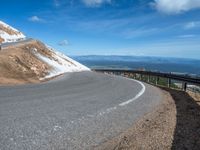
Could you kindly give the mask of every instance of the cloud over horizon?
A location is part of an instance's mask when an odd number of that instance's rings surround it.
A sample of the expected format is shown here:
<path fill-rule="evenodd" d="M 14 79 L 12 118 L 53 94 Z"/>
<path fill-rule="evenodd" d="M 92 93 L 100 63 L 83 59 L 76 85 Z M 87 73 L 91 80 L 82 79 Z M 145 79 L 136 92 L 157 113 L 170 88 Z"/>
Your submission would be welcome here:
<path fill-rule="evenodd" d="M 90 7 L 94 7 L 99 6 L 105 3 L 111 3 L 112 0 L 82 0 L 82 1 L 86 6 Z"/>
<path fill-rule="evenodd" d="M 31 16 L 33 17 L 28 18 L 29 21 L 34 22 L 41 22 L 45 21 L 37 16 Z"/>
<path fill-rule="evenodd" d="M 58 45 L 61 46 L 65 46 L 69 45 L 69 41 L 65 39 L 65 40 L 59 42 Z"/>
<path fill-rule="evenodd" d="M 200 27 L 200 21 L 191 21 L 193 22 L 189 22 L 184 25 L 184 29 L 191 29 L 195 28 Z"/>
<path fill-rule="evenodd" d="M 150 4 L 159 11 L 167 14 L 177 14 L 185 12 L 193 9 L 197 9 L 200 8 L 200 0 L 153 0 L 155 1 Z"/>

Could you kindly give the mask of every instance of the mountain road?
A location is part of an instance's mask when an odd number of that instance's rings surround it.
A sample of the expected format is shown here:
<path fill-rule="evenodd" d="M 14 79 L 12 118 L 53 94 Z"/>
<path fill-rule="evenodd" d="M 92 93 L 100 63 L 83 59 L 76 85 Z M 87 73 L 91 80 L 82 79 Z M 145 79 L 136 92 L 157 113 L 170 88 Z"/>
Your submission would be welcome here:
<path fill-rule="evenodd" d="M 48 82 L 37 84 L 32 84 L 16 86 L 0 86 L 0 150 L 6 150 L 10 149 L 14 150 L 57 149 L 92 149 L 109 139 L 116 136 L 131 126 L 140 118 L 145 114 L 153 110 L 160 102 L 162 98 L 162 92 L 157 88 L 139 81 L 133 80 L 123 77 L 98 73 L 90 71 L 85 72 L 67 73 L 62 76 Z"/>

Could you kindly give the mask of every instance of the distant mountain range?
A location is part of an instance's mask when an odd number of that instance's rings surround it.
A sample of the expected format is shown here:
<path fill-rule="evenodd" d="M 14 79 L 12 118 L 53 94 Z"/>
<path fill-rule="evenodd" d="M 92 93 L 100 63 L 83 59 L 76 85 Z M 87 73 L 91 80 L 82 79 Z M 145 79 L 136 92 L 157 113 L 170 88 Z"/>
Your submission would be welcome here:
<path fill-rule="evenodd" d="M 103 55 L 89 55 L 85 56 L 72 56 L 74 59 L 93 69 L 96 68 L 117 68 L 124 69 L 122 68 L 129 69 L 144 69 L 152 71 L 173 72 L 183 73 L 190 74 L 196 74 L 200 75 L 200 65 L 200 60 L 183 58 L 175 58 L 159 57 L 139 56 L 125 56 L 111 55 L 107 56 Z"/>

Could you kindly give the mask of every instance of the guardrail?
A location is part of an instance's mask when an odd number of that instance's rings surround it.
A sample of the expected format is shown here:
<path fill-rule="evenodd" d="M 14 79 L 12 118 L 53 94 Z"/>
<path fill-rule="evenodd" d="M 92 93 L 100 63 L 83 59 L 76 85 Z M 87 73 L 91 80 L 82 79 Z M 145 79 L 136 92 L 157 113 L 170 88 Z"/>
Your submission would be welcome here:
<path fill-rule="evenodd" d="M 10 46 L 14 46 L 19 44 L 23 44 L 27 42 L 33 41 L 35 39 L 29 38 L 24 38 L 26 39 L 21 39 L 17 41 L 13 42 L 1 43 L 0 46 L 0 50 L 1 50 L 5 48 Z"/>
<path fill-rule="evenodd" d="M 110 73 L 120 75 L 124 75 L 130 77 L 136 78 L 137 75 L 137 79 L 142 80 L 142 76 L 145 75 L 147 78 L 147 82 L 150 82 L 150 77 L 156 77 L 155 82 L 156 86 L 158 84 L 159 80 L 159 78 L 166 78 L 167 80 L 167 86 L 170 87 L 172 79 L 178 81 L 182 83 L 182 88 L 185 92 L 187 89 L 187 85 L 190 84 L 198 86 L 200 86 L 200 78 L 193 77 L 186 75 L 181 75 L 170 73 L 155 72 L 149 71 L 130 70 L 112 69 L 93 69 L 93 71 L 99 72 Z"/>

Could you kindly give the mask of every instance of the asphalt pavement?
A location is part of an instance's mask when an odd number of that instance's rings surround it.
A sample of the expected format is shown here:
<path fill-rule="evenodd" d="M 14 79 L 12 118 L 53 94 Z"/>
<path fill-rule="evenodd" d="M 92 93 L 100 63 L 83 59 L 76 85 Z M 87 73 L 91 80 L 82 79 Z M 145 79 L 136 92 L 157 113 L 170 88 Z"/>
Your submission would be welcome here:
<path fill-rule="evenodd" d="M 159 89 L 150 85 L 122 77 L 102 74 L 89 71 L 87 72 L 67 73 L 63 76 L 57 78 L 51 81 L 45 83 L 14 86 L 4 86 L 0 87 L 0 150 L 29 150 L 62 149 L 93 149 L 100 144 L 124 131 L 128 128 L 133 125 L 133 123 L 145 114 L 151 111 L 158 105 L 162 98 L 162 94 Z"/>

